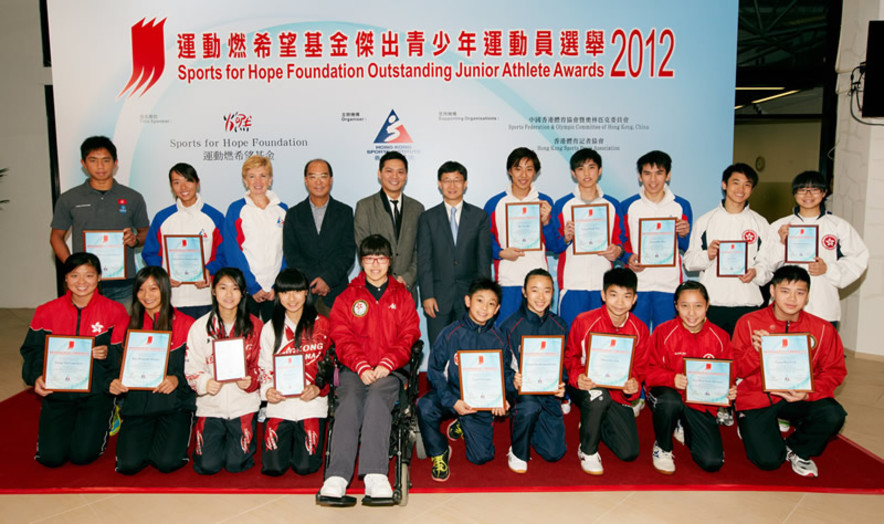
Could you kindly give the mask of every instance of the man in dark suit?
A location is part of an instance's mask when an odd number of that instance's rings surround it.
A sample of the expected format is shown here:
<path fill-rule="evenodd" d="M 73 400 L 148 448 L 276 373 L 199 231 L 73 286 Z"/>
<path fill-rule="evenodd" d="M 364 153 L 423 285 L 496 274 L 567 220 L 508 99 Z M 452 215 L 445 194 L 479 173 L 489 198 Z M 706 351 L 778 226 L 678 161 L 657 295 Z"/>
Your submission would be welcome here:
<path fill-rule="evenodd" d="M 462 164 L 449 160 L 439 168 L 437 174 L 438 185 L 444 201 L 420 215 L 418 233 L 418 278 L 423 309 L 426 317 L 429 339 L 432 345 L 443 328 L 462 317 L 466 310 L 464 299 L 473 280 L 480 277 L 490 278 L 492 255 L 488 216 L 484 210 L 463 201 L 463 196 L 467 186 L 467 170 Z"/>
<path fill-rule="evenodd" d="M 393 250 L 393 258 L 391 268 L 392 274 L 397 280 L 406 285 L 416 299 L 417 265 L 417 245 L 416 241 L 419 215 L 425 210 L 421 202 L 405 196 L 402 192 L 407 180 L 408 168 L 407 159 L 398 151 L 391 151 L 384 154 L 379 161 L 378 179 L 382 187 L 381 191 L 357 202 L 354 219 L 355 241 L 358 246 L 365 237 L 377 233 L 389 241 Z"/>
<path fill-rule="evenodd" d="M 283 231 L 283 249 L 287 267 L 294 267 L 303 272 L 309 283 L 311 292 L 317 297 L 316 305 L 319 312 L 327 315 L 337 297 L 349 284 L 349 272 L 355 258 L 353 211 L 348 205 L 334 199 L 330 195 L 333 179 L 333 172 L 329 163 L 322 159 L 314 159 L 305 164 L 304 174 L 305 186 L 310 196 L 287 211 Z"/>

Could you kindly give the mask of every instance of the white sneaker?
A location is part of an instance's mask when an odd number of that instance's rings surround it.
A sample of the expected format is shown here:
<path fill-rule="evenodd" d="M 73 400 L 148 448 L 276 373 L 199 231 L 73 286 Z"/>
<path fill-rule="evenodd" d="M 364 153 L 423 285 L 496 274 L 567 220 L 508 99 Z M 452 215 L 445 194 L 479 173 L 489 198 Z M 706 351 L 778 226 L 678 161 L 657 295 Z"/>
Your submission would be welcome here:
<path fill-rule="evenodd" d="M 634 414 L 635 417 L 637 418 L 644 407 L 645 405 L 645 400 L 640 398 L 640 399 L 632 403 L 632 407 Z"/>
<path fill-rule="evenodd" d="M 561 403 L 561 408 L 563 415 L 568 415 L 571 411 L 572 407 L 570 399 L 565 398 Z"/>
<path fill-rule="evenodd" d="M 392 498 L 393 494 L 392 488 L 389 482 L 387 475 L 377 474 L 368 474 L 364 476 L 365 491 L 365 495 L 372 498 L 382 499 L 383 498 Z"/>
<path fill-rule="evenodd" d="M 507 460 L 508 466 L 510 470 L 516 473 L 523 474 L 527 472 L 528 465 L 527 461 L 522 460 L 515 456 L 513 452 L 512 447 L 510 447 L 507 454 Z"/>
<path fill-rule="evenodd" d="M 781 433 L 785 433 L 789 431 L 791 427 L 791 425 L 789 421 L 782 419 L 778 419 L 778 423 Z"/>
<path fill-rule="evenodd" d="M 683 426 L 680 420 L 679 420 L 673 433 L 673 439 L 677 441 L 684 446 L 685 441 L 685 437 L 684 430 Z"/>
<path fill-rule="evenodd" d="M 578 457 L 580 461 L 581 467 L 585 473 L 598 476 L 604 474 L 601 458 L 598 452 L 590 455 L 584 454 L 578 447 Z"/>
<path fill-rule="evenodd" d="M 791 464 L 793 471 L 797 474 L 803 477 L 812 478 L 818 477 L 818 469 L 815 463 L 812 459 L 803 459 L 787 447 L 787 454 L 786 458 Z"/>
<path fill-rule="evenodd" d="M 320 490 L 320 495 L 325 497 L 336 498 L 340 498 L 345 495 L 348 482 L 345 478 L 338 476 L 332 476 L 325 480 Z"/>
<path fill-rule="evenodd" d="M 260 408 L 257 414 L 257 422 L 259 423 L 263 423 L 265 422 L 267 418 L 266 411 L 266 407 L 260 407 Z"/>
<path fill-rule="evenodd" d="M 675 473 L 675 467 L 673 453 L 664 451 L 655 441 L 653 449 L 653 456 L 652 454 L 654 468 L 661 473 L 670 475 Z"/>

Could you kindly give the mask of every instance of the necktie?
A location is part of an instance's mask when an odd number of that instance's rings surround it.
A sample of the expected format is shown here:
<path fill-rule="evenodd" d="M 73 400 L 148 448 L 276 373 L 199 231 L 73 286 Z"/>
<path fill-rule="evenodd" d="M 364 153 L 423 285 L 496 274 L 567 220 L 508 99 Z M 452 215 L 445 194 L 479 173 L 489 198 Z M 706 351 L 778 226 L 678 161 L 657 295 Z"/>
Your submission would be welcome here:
<path fill-rule="evenodd" d="M 401 226 L 401 214 L 398 207 L 398 200 L 391 199 L 390 201 L 393 205 L 394 209 L 393 210 L 393 214 L 394 224 L 397 240 L 399 235 Z"/>
<path fill-rule="evenodd" d="M 456 246 L 458 230 L 458 225 L 456 217 L 456 208 L 451 208 L 450 219 L 450 226 L 454 243 Z"/>

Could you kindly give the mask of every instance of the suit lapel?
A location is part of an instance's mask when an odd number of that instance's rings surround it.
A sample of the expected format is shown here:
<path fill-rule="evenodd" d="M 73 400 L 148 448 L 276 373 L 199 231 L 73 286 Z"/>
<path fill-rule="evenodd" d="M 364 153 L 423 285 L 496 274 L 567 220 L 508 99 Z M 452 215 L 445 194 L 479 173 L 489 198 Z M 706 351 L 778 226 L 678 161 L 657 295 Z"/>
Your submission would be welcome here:
<path fill-rule="evenodd" d="M 385 206 L 384 197 L 380 193 L 376 193 L 374 200 L 374 211 L 375 219 L 379 221 L 379 229 L 381 229 L 380 233 L 391 242 L 391 246 L 395 252 L 398 245 L 398 239 L 396 235 L 391 214 L 387 210 Z"/>

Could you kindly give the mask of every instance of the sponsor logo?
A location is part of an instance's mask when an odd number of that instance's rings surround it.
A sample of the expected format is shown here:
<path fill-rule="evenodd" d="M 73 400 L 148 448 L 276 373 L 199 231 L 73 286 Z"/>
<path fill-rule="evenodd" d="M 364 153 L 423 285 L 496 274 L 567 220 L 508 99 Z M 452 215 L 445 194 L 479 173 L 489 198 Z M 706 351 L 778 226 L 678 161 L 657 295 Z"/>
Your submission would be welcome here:
<path fill-rule="evenodd" d="M 132 63 L 132 73 L 128 82 L 117 97 L 123 96 L 131 88 L 128 97 L 134 96 L 143 86 L 139 96 L 143 96 L 161 77 L 165 67 L 164 46 L 164 18 L 158 22 L 154 19 L 146 23 L 143 19 L 131 27 Z"/>
<path fill-rule="evenodd" d="M 409 134 L 405 128 L 401 120 L 396 113 L 395 110 L 391 110 L 386 120 L 382 125 L 374 142 L 376 144 L 404 144 L 413 142 Z"/>
<path fill-rule="evenodd" d="M 224 131 L 236 133 L 241 132 L 249 132 L 252 127 L 252 116 L 237 112 L 227 114 L 223 117 L 224 123 Z"/>
<path fill-rule="evenodd" d="M 835 235 L 827 234 L 822 239 L 822 243 L 823 247 L 829 250 L 836 250 L 838 243 L 838 239 Z"/>

